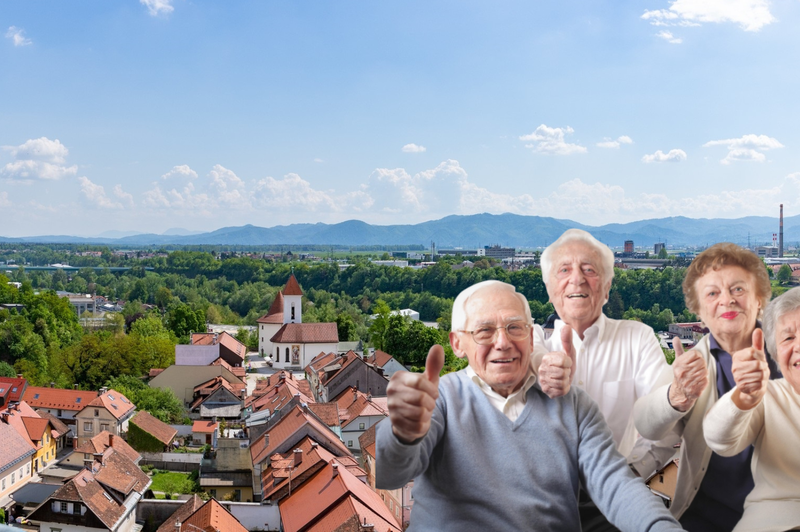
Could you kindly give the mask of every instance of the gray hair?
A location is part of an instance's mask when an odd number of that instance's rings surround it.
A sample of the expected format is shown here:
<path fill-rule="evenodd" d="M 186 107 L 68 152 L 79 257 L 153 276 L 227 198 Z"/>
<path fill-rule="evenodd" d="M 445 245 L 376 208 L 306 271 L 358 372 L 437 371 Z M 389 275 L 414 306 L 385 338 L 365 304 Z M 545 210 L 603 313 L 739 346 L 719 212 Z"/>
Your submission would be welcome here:
<path fill-rule="evenodd" d="M 479 291 L 488 288 L 490 288 L 512 292 L 521 301 L 525 314 L 527 323 L 532 323 L 532 319 L 530 307 L 527 299 L 523 294 L 516 292 L 516 288 L 512 285 L 507 283 L 495 280 L 489 280 L 474 284 L 462 291 L 455 299 L 451 315 L 451 331 L 462 331 L 466 327 L 467 319 L 466 307 L 469 299 Z"/>
<path fill-rule="evenodd" d="M 600 242 L 589 233 L 583 230 L 573 228 L 566 231 L 554 242 L 543 251 L 540 259 L 543 281 L 546 285 L 550 279 L 554 258 L 561 247 L 569 243 L 578 242 L 585 244 L 597 252 L 600 258 L 603 284 L 610 283 L 614 276 L 614 255 L 610 248 Z"/>
<path fill-rule="evenodd" d="M 777 344 L 775 338 L 779 319 L 784 315 L 794 311 L 800 309 L 800 287 L 796 287 L 775 298 L 772 302 L 770 302 L 764 312 L 762 327 L 764 334 L 766 346 L 768 351 L 774 360 L 777 360 Z"/>

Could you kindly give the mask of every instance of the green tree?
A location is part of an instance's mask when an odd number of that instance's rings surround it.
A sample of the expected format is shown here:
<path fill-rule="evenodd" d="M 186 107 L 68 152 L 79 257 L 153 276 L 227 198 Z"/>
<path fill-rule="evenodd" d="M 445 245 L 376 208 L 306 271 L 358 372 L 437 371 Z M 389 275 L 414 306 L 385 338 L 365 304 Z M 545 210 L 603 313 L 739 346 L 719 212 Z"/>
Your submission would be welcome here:
<path fill-rule="evenodd" d="M 372 309 L 375 317 L 373 318 L 369 328 L 370 342 L 375 348 L 385 351 L 385 338 L 389 325 L 389 321 L 391 310 L 387 303 L 383 299 L 378 299 Z"/>
<path fill-rule="evenodd" d="M 355 322 L 351 316 L 346 313 L 341 313 L 337 315 L 336 320 L 339 341 L 344 342 L 355 341 L 357 337 L 357 328 Z"/>
<path fill-rule="evenodd" d="M 782 284 L 787 284 L 792 276 L 792 271 L 791 267 L 787 264 L 783 264 L 779 270 L 777 276 L 778 281 Z"/>
<path fill-rule="evenodd" d="M 0 361 L 0 376 L 12 378 L 16 377 L 16 373 L 14 367 L 4 361 Z"/>
<path fill-rule="evenodd" d="M 661 259 L 667 259 L 668 257 L 668 253 L 665 247 L 662 247 L 659 252 L 658 254 L 658 258 Z"/>
<path fill-rule="evenodd" d="M 189 335 L 193 332 L 205 332 L 206 328 L 205 324 L 206 322 L 204 310 L 194 310 L 188 305 L 182 303 L 171 309 L 167 316 L 167 326 L 181 342 L 188 343 Z"/>

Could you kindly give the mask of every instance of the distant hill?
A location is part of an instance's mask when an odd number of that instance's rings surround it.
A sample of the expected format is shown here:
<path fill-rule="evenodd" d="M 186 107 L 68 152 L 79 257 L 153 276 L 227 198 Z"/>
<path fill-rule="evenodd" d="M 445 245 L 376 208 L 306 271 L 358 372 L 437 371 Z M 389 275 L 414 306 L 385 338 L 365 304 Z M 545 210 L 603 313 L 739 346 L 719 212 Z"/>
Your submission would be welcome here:
<path fill-rule="evenodd" d="M 435 241 L 437 248 L 459 247 L 473 248 L 496 244 L 507 247 L 534 248 L 548 245 L 568 228 L 583 228 L 611 247 L 621 247 L 625 240 L 633 240 L 636 246 L 652 246 L 656 241 L 678 246 L 702 246 L 722 241 L 748 244 L 748 235 L 753 245 L 771 242 L 772 233 L 778 233 L 778 218 L 748 217 L 736 219 L 697 219 L 673 217 L 591 227 L 566 219 L 508 214 L 494 215 L 486 213 L 466 216 L 454 215 L 440 219 L 412 225 L 372 225 L 355 219 L 335 224 L 296 224 L 267 228 L 250 225 L 222 228 L 212 232 L 194 234 L 184 229 L 174 229 L 162 234 L 138 234 L 114 238 L 106 233 L 104 237 L 90 238 L 51 235 L 20 238 L 0 238 L 0 242 L 89 243 L 123 246 L 182 245 L 342 245 L 347 246 L 370 245 L 422 245 L 426 247 Z M 796 244 L 800 238 L 800 216 L 785 218 L 785 244 Z"/>

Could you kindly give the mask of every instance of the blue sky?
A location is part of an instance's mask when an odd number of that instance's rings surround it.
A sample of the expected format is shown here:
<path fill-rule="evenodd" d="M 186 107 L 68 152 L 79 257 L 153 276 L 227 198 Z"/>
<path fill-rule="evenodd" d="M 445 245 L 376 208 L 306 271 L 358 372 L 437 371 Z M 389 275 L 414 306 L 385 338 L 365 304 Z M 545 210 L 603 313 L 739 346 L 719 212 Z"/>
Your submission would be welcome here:
<path fill-rule="evenodd" d="M 452 214 L 509 212 L 567 218 L 591 225 L 670 216 L 735 218 L 748 215 L 776 215 L 781 201 L 787 216 L 800 214 L 800 0 L 703 0 L 585 1 L 221 2 L 178 0 L 51 2 L 5 0 L 0 11 L 0 236 L 48 234 L 98 235 L 106 231 L 160 232 L 177 227 L 199 231 L 244 224 L 267 226 L 359 219 L 378 224 L 415 223 Z"/>

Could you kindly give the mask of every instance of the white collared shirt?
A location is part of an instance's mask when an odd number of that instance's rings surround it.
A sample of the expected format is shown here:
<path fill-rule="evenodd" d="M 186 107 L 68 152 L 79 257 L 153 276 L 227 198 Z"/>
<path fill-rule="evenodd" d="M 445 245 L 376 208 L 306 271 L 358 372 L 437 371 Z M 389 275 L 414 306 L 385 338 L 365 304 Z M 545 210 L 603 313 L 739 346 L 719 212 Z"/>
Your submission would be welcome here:
<path fill-rule="evenodd" d="M 512 421 L 516 421 L 523 410 L 526 403 L 526 399 L 527 391 L 536 383 L 536 376 L 532 370 L 529 370 L 522 387 L 508 396 L 504 397 L 496 392 L 478 376 L 471 366 L 467 366 L 466 370 L 468 377 L 476 384 L 486 396 L 494 407 Z"/>
<path fill-rule="evenodd" d="M 638 436 L 633 423 L 633 407 L 637 399 L 650 393 L 667 364 L 653 329 L 637 321 L 611 319 L 602 314 L 585 332 L 583 341 L 573 330 L 573 344 L 576 354 L 576 362 L 573 368 L 573 384 L 585 390 L 597 403 L 611 431 L 618 450 L 636 469 L 644 478 L 668 462 L 675 453 L 674 445 L 681 440 L 676 433 L 658 443 Z M 562 350 L 560 330 L 566 325 L 562 320 L 556 320 L 552 335 L 547 340 L 540 325 L 534 325 L 534 360 L 538 363 L 546 352 Z"/>

